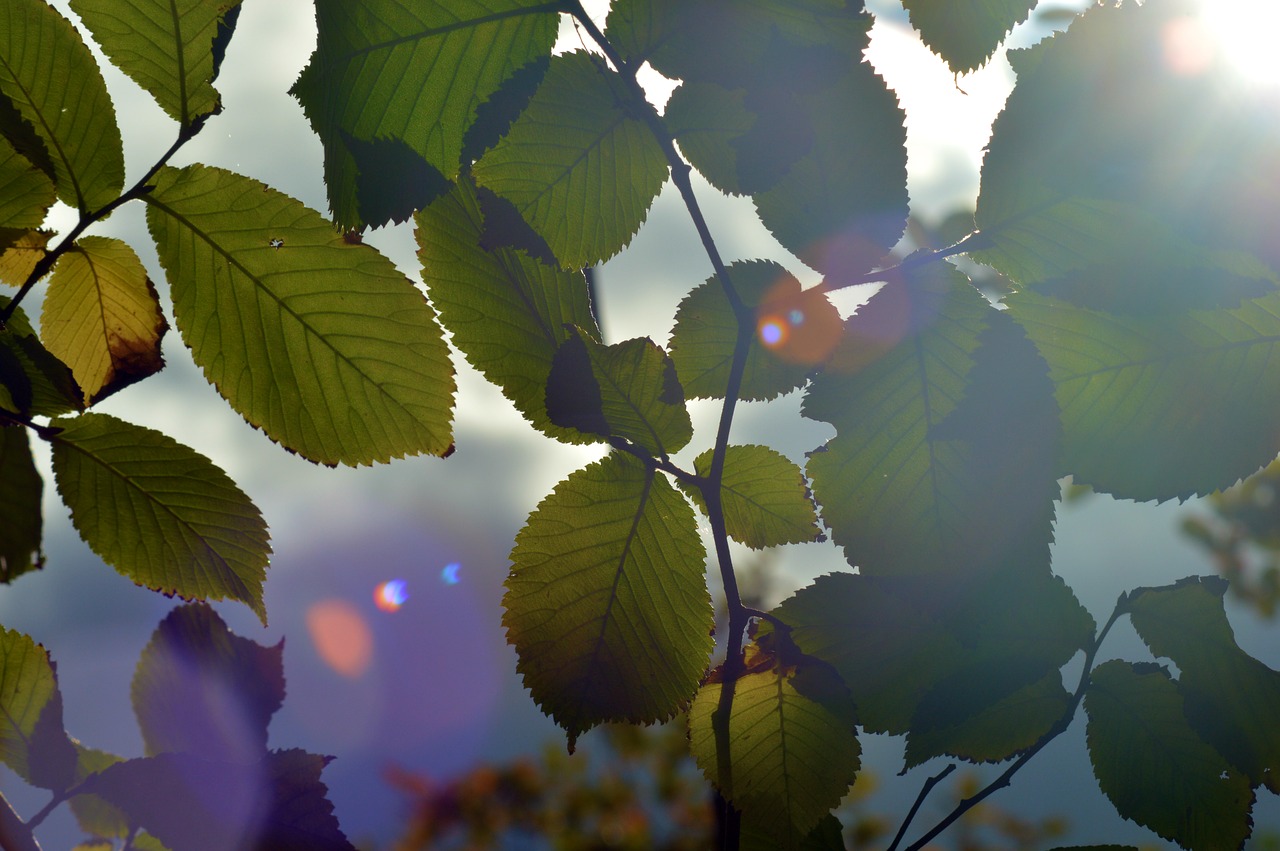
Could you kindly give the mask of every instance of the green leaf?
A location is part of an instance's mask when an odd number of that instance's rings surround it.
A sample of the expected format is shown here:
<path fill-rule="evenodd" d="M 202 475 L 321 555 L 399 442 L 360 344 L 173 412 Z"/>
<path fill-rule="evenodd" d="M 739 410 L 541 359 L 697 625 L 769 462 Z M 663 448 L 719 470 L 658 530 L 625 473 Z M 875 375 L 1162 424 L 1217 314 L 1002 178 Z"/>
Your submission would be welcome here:
<path fill-rule="evenodd" d="M 169 753 L 116 763 L 94 776 L 84 787 L 124 812 L 132 824 L 139 825 L 175 851 L 223 851 L 230 848 L 270 848 L 274 851 L 355 851 L 339 827 L 319 774 L 330 759 L 295 750 L 273 752 L 254 764 L 215 762 L 190 754 Z"/>
<path fill-rule="evenodd" d="M 583 273 L 562 271 L 537 261 L 524 252 L 505 247 L 485 248 L 492 229 L 473 184 L 462 176 L 452 191 L 423 210 L 416 218 L 416 236 L 428 291 L 454 344 L 487 379 L 500 387 L 526 419 L 549 436 L 572 442 L 584 440 L 578 431 L 553 425 L 546 411 L 546 386 L 557 347 L 572 335 L 565 325 L 577 325 L 598 337 Z"/>
<path fill-rule="evenodd" d="M 148 222 L 171 286 L 177 327 L 206 376 L 245 419 L 287 448 L 321 464 L 365 464 L 423 452 L 440 456 L 450 452 L 454 377 L 444 338 L 424 297 L 389 261 L 370 247 L 344 240 L 320 214 L 254 180 L 199 165 L 160 171 L 148 200 Z"/>
<path fill-rule="evenodd" d="M 1266 223 L 1280 214 L 1280 202 L 1260 190 L 1257 175 L 1275 173 L 1280 129 L 1270 120 L 1274 107 L 1263 95 L 1242 90 L 1228 62 L 1210 60 L 1192 73 L 1169 60 L 1168 33 L 1200 19 L 1200 7 L 1189 0 L 1166 0 L 1147 4 L 1097 5 L 1075 21 L 1069 30 L 1013 57 L 1019 81 L 994 125 L 983 167 L 976 223 L 993 248 L 974 255 L 1027 285 L 1073 268 L 1092 268 L 1109 288 L 1149 287 L 1152 297 L 1133 300 L 1159 303 L 1163 297 L 1179 299 L 1187 289 L 1211 297 L 1236 285 L 1233 257 L 1254 255 L 1273 268 L 1280 268 L 1280 252 Z M 1168 256 L 1196 258 L 1190 274 L 1175 261 L 1150 269 L 1151 260 Z M 1148 280 L 1129 281 L 1124 270 L 1146 268 Z M 1200 116 L 1214 115 L 1214 133 L 1204 133 Z"/>
<path fill-rule="evenodd" d="M 727 446 L 722 484 L 722 503 L 729 536 L 755 550 L 791 543 L 811 542 L 823 539 L 812 500 L 800 469 L 783 455 L 765 446 Z M 713 450 L 708 450 L 695 458 L 696 474 L 705 478 L 710 472 Z M 681 481 L 680 486 L 699 508 L 706 511 L 701 491 Z"/>
<path fill-rule="evenodd" d="M 361 140 L 400 139 L 448 179 L 458 173 L 465 135 L 476 118 L 477 110 L 515 71 L 534 59 L 548 55 L 556 37 L 561 3 L 526 0 L 380 0 L 354 5 L 342 0 L 326 0 L 317 4 L 318 48 L 290 93 L 298 98 L 325 147 L 326 178 L 335 212 L 335 177 L 356 178 L 342 134 Z"/>
<path fill-rule="evenodd" d="M 43 481 L 36 469 L 25 428 L 17 426 L 0 426 L 0 515 L 6 519 L 0 530 L 0 582 L 9 583 L 21 574 L 43 567 L 44 559 L 42 548 L 42 509 Z"/>
<path fill-rule="evenodd" d="M 829 813 L 820 819 L 817 826 L 801 839 L 790 835 L 782 840 L 785 847 L 793 847 L 800 851 L 846 851 L 843 839 L 843 825 L 835 815 Z M 744 813 L 739 847 L 740 851 L 777 851 L 780 841 L 776 833 L 778 827 L 776 823 L 767 826 L 755 823 L 755 814 L 751 812 Z"/>
<path fill-rule="evenodd" d="M 97 63 L 72 24 L 43 0 L 10 0 L 0 5 L 0 93 L 37 135 L 52 163 L 58 198 L 83 212 L 96 211 L 116 199 L 123 188 L 124 170 L 122 143 L 114 109 Z M 11 138 L 10 121 L 0 122 L 0 131 Z"/>
<path fill-rule="evenodd" d="M 782 245 L 810 266 L 838 282 L 854 278 L 871 269 L 899 241 L 905 227 L 908 209 L 904 115 L 894 94 L 868 64 L 857 64 L 825 91 L 795 96 L 808 112 L 815 133 L 811 150 L 794 165 L 776 185 L 754 197 L 761 220 Z"/>
<path fill-rule="evenodd" d="M 80 794 L 71 799 L 70 807 L 82 830 L 89 835 L 105 839 L 123 838 L 129 834 L 130 827 L 125 815 L 106 801 L 94 795 Z M 75 780 L 77 785 L 92 775 L 104 770 L 110 766 L 125 760 L 121 757 L 101 750 L 87 747 L 76 741 L 77 762 Z"/>
<path fill-rule="evenodd" d="M 822 577 L 781 604 L 773 613 L 791 627 L 791 636 L 802 652 L 831 664 L 849 688 L 859 712 L 859 721 L 868 732 L 908 733 L 921 739 L 914 752 L 939 752 L 977 760 L 1001 759 L 1028 747 L 1057 717 L 1047 717 L 1052 691 L 1038 681 L 1056 671 L 1092 639 L 1094 622 L 1060 579 L 1030 570 L 1014 570 L 982 581 L 962 576 L 879 577 L 856 574 L 833 574 Z M 1000 718 L 1012 725 L 999 727 Z"/>
<path fill-rule="evenodd" d="M 711 647 L 712 610 L 704 576 L 705 553 L 691 507 L 666 480 L 630 456 L 614 454 L 569 476 L 537 507 L 516 539 L 504 602 L 507 637 L 519 655 L 518 669 L 536 702 L 568 732 L 571 746 L 580 733 L 601 722 L 617 720 L 649 723 L 670 718 L 690 700 L 706 667 Z"/>
<path fill-rule="evenodd" d="M 271 648 L 231 633 L 222 620 L 208 605 L 196 604 L 175 608 L 160 624 L 140 656 L 131 685 L 132 701 L 149 757 L 164 752 L 188 752 L 214 761 L 255 762 L 267 754 L 267 725 L 284 700 L 283 641 Z"/>
<path fill-rule="evenodd" d="M 1251 831 L 1250 811 L 1254 798 L 1247 778 L 1235 772 L 1221 755 L 1201 739 L 1187 722 L 1178 688 L 1163 668 L 1112 660 L 1094 669 L 1084 703 L 1088 713 L 1087 742 L 1098 784 L 1122 815 L 1191 850 L 1240 847 Z"/>
<path fill-rule="evenodd" d="M 246 603 L 265 622 L 262 588 L 270 550 L 267 529 L 258 510 L 225 474 L 207 459 L 163 434 L 98 413 L 53 421 L 62 431 L 53 438 L 53 468 L 59 493 L 70 510 L 73 525 L 97 555 L 137 583 L 166 594 L 206 600 L 233 599 Z"/>
<path fill-rule="evenodd" d="M 56 191 L 50 178 L 27 158 L 18 153 L 8 139 L 0 134 L 0 227 L 7 229 L 32 230 L 39 227 L 43 222 L 56 197 Z M 22 281 L 13 281 L 8 275 L 1 276 L 7 282 L 20 285 Z"/>
<path fill-rule="evenodd" d="M 621 437 L 643 448 L 656 457 L 667 457 L 687 445 L 692 436 L 692 425 L 672 359 L 647 338 L 630 340 L 609 346 L 598 343 L 576 327 L 574 333 L 557 350 L 547 384 L 546 403 L 549 416 L 554 424 L 605 437 Z"/>
<path fill-rule="evenodd" d="M 729 194 L 746 194 L 738 174 L 737 149 L 732 143 L 746 134 L 759 120 L 743 105 L 745 91 L 725 89 L 715 83 L 683 83 L 672 92 L 664 111 L 664 119 L 683 155 L 712 185 Z"/>
<path fill-rule="evenodd" d="M 8 406 L 12 402 L 14 412 L 25 415 L 55 416 L 83 408 L 82 394 L 67 366 L 45 348 L 38 338 L 23 310 L 19 307 L 6 323 L 6 331 L 0 334 L 0 405 Z M 0 295 L 0 308 L 10 303 L 10 299 Z"/>
<path fill-rule="evenodd" d="M 841 344 L 807 391 L 803 415 L 835 424 L 837 436 L 811 455 L 807 469 L 825 523 L 851 563 L 864 573 L 987 572 L 1006 566 L 1027 569 L 1048 565 L 1057 477 L 1058 414 L 1043 362 L 1017 325 L 987 303 L 957 270 L 945 264 L 933 264 L 885 287 L 847 323 Z"/>
<path fill-rule="evenodd" d="M 811 371 L 829 356 L 839 341 L 842 327 L 838 312 L 823 293 L 814 289 L 802 290 L 799 282 L 781 266 L 769 261 L 739 261 L 728 266 L 729 278 L 743 303 L 755 313 L 756 332 L 748 351 L 739 398 L 747 400 L 768 400 L 801 386 Z M 690 292 L 678 307 L 670 344 L 671 354 L 686 392 L 692 398 L 724 398 L 738 332 L 738 320 L 716 275 Z"/>
<path fill-rule="evenodd" d="M 76 763 L 75 748 L 63 728 L 62 703 L 55 670 L 46 650 L 24 634 L 0 627 L 0 759 L 19 776 L 30 784 L 57 792 L 67 789 L 73 781 Z"/>
<path fill-rule="evenodd" d="M 1079 482 L 1119 497 L 1143 500 L 1181 498 L 1225 488 L 1272 460 L 1280 449 L 1273 424 L 1280 415 L 1280 378 L 1270 366 L 1280 328 L 1280 294 L 1246 302 L 1237 308 L 1186 312 L 1154 316 L 1121 316 L 1075 307 L 1051 298 L 1024 292 L 1008 300 L 1010 313 L 1020 323 L 1048 363 L 1062 413 L 1064 466 Z"/>
<path fill-rule="evenodd" d="M 1280 674 L 1247 654 L 1237 645 L 1222 602 L 1229 583 L 1218 577 L 1191 577 L 1169 587 L 1142 589 L 1131 594 L 1129 611 L 1133 625 L 1155 656 L 1171 658 L 1180 671 L 1179 689 L 1184 699 L 1184 712 L 1192 727 L 1256 787 L 1266 781 L 1267 774 L 1280 777 L 1280 730 L 1273 720 L 1280 716 Z"/>
<path fill-rule="evenodd" d="M 661 147 L 645 123 L 631 114 L 643 106 L 631 106 L 634 96 L 625 86 L 620 76 L 602 66 L 588 53 L 576 52 L 553 58 L 543 82 L 508 134 L 473 166 L 476 183 L 511 201 L 534 229 L 545 238 L 563 268 L 573 268 L 596 264 L 616 254 L 636 233 L 666 179 L 668 165 Z"/>
<path fill-rule="evenodd" d="M 111 61 L 154 97 L 167 114 L 186 128 L 203 116 L 220 112 L 221 98 L 212 84 L 217 72 L 214 46 L 223 29 L 228 29 L 222 41 L 230 37 L 228 24 L 233 10 L 238 10 L 239 0 L 77 0 L 72 0 L 71 7 L 89 29 Z"/>
<path fill-rule="evenodd" d="M 904 5 L 909 13 L 912 24 L 926 45 L 945 60 L 955 74 L 965 74 L 984 65 L 1012 28 L 1026 19 L 1037 0 L 905 0 Z"/>
<path fill-rule="evenodd" d="M 779 837 L 805 837 L 838 804 L 857 777 L 861 751 L 851 704 L 843 687 L 828 668 L 802 659 L 794 665 L 763 653 L 748 660 L 746 673 L 736 680 L 727 728 L 727 757 L 721 753 L 716 729 L 722 708 L 722 669 L 717 669 L 699 691 L 689 711 L 690 751 L 705 775 L 738 810 L 750 813 L 751 823 Z"/>
<path fill-rule="evenodd" d="M 104 237 L 84 236 L 59 259 L 50 280 L 41 319 L 43 337 L 47 348 L 69 366 L 83 392 L 85 404 L 95 403 L 118 390 L 157 372 L 164 366 L 160 343 L 167 328 L 154 286 L 137 256 L 125 242 Z"/>

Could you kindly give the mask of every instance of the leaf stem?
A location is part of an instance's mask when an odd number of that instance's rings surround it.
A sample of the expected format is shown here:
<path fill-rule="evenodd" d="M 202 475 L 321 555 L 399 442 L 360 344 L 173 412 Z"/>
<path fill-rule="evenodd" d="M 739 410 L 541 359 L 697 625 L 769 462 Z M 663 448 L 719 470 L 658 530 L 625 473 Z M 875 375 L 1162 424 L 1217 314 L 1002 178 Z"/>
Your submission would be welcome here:
<path fill-rule="evenodd" d="M 181 128 L 176 140 L 132 187 L 113 200 L 96 211 L 82 212 L 77 223 L 55 248 L 47 252 L 42 256 L 10 302 L 0 309 L 0 331 L 4 331 L 8 322 L 22 301 L 33 287 L 49 272 L 60 257 L 68 251 L 83 232 L 93 224 L 105 218 L 128 201 L 141 197 L 152 190 L 148 183 L 179 149 L 198 134 L 208 119 L 217 113 L 210 113 Z"/>
<path fill-rule="evenodd" d="M 912 253 L 895 265 L 872 271 L 847 279 L 836 280 L 826 278 L 812 289 L 817 292 L 827 293 L 854 286 L 885 281 L 903 272 L 954 256 L 989 247 L 990 243 L 989 238 L 980 231 L 974 231 L 954 244 L 940 249 Z"/>
<path fill-rule="evenodd" d="M 953 772 L 956 768 L 956 763 L 951 763 L 939 773 L 928 778 L 924 784 L 917 797 L 898 830 L 892 843 L 887 851 L 895 851 L 903 838 L 906 831 L 933 788 Z"/>
<path fill-rule="evenodd" d="M 959 802 L 951 812 L 928 832 L 909 847 L 906 851 L 918 851 L 971 809 L 994 792 L 1009 785 L 1013 776 L 1051 741 L 1067 730 L 1070 726 L 1086 691 L 1097 653 L 1110 630 L 1119 617 L 1128 612 L 1129 596 L 1126 592 L 1120 596 L 1110 617 L 1087 650 L 1078 685 L 1067 708 L 1055 724 L 1034 744 L 1014 761 L 1001 775 L 975 794 Z"/>
<path fill-rule="evenodd" d="M 0 409 L 0 424 L 18 425 L 23 426 L 33 431 L 42 439 L 48 441 L 52 440 L 64 429 L 48 426 L 43 426 L 20 414 Z"/>

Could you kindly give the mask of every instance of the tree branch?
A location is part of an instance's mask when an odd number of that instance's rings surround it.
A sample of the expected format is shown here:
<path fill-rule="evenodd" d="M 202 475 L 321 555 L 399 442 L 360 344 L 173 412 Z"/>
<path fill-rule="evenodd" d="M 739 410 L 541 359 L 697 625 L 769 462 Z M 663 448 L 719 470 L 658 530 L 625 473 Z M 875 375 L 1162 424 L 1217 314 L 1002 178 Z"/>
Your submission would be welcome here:
<path fill-rule="evenodd" d="M 887 851 L 895 851 L 903 838 L 906 831 L 933 788 L 953 772 L 956 768 L 956 763 L 951 763 L 943 771 L 927 779 L 916 799 L 898 830 L 892 843 Z"/>
<path fill-rule="evenodd" d="M 37 842 L 30 826 L 22 821 L 3 794 L 0 794 L 0 847 L 8 851 L 40 851 L 40 847 Z"/>

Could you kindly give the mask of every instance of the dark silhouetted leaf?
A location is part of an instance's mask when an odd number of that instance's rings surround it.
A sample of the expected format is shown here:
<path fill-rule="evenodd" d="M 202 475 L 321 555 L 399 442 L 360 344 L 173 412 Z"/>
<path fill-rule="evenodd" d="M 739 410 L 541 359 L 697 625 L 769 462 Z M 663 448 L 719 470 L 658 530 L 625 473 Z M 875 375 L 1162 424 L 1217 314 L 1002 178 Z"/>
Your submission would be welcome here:
<path fill-rule="evenodd" d="M 63 430 L 53 438 L 53 465 L 58 491 L 70 510 L 73 525 L 97 555 L 137 583 L 166 594 L 206 600 L 235 599 L 246 604 L 266 622 L 261 590 L 270 551 L 267 529 L 258 510 L 221 469 L 201 455 L 158 432 L 100 414 L 87 414 L 52 422 Z"/>
<path fill-rule="evenodd" d="M 77 752 L 62 726 L 62 703 L 55 670 L 44 647 L 22 633 L 0 627 L 0 759 L 27 783 L 57 792 L 67 789 L 74 780 Z"/>
<path fill-rule="evenodd" d="M 1184 700 L 1184 711 L 1193 728 L 1255 786 L 1264 783 L 1267 773 L 1280 777 L 1280 727 L 1274 721 L 1280 714 L 1280 673 L 1245 653 L 1237 644 L 1224 610 L 1223 598 L 1228 582 L 1218 577 L 1194 577 L 1169 587 L 1143 589 L 1131 595 L 1130 614 L 1133 625 L 1155 656 L 1170 658 L 1180 669 L 1179 690 Z"/>
<path fill-rule="evenodd" d="M 984 300 L 954 268 L 939 263 L 886 286 L 846 324 L 843 341 L 805 395 L 803 414 L 835 424 L 837 435 L 809 459 L 808 470 L 824 521 L 850 561 L 864 573 L 981 572 L 1010 568 L 1033 570 L 1048 566 L 1058 467 L 1058 414 L 1043 361 L 1015 323 Z"/>
<path fill-rule="evenodd" d="M 822 539 L 813 502 L 800 469 L 783 455 L 765 446 L 730 446 L 726 450 L 722 494 L 722 501 L 728 535 L 755 550 L 791 543 L 811 542 Z M 708 450 L 695 458 L 696 475 L 706 477 L 710 472 L 713 450 Z M 681 481 L 680 487 L 705 513 L 705 504 L 698 489 Z"/>
<path fill-rule="evenodd" d="M 565 327 L 572 324 L 598 334 L 591 312 L 585 280 L 580 272 L 566 272 L 539 262 L 520 251 L 497 247 L 487 251 L 481 247 L 490 224 L 471 182 L 462 177 L 452 191 L 418 214 L 416 235 L 427 288 L 453 343 L 486 378 L 500 387 L 526 419 L 549 436 L 572 443 L 585 439 L 577 430 L 554 426 L 546 412 L 547 380 L 557 347 L 572 335 Z"/>
<path fill-rule="evenodd" d="M 399 139 L 381 139 L 365 141 L 343 132 L 342 139 L 358 173 L 354 183 L 354 208 L 358 213 L 358 221 L 344 222 L 354 229 L 361 229 L 365 226 L 379 227 L 389 223 L 400 224 L 450 189 L 450 184 L 439 171 Z"/>
<path fill-rule="evenodd" d="M 985 64 L 1013 26 L 1024 21 L 1036 4 L 1036 0 L 905 0 L 904 5 L 910 14 L 911 23 L 926 45 L 945 60 L 955 74 L 964 74 Z"/>
<path fill-rule="evenodd" d="M 6 332 L 0 335 L 0 392 L 0 405 L 13 404 L 15 412 L 26 415 L 53 416 L 83 409 L 82 395 L 69 368 L 43 346 L 23 311 L 19 307 L 6 323 Z M 8 306 L 10 299 L 0 295 L 0 307 Z"/>
<path fill-rule="evenodd" d="M 767 261 L 742 261 L 729 265 L 728 276 L 743 303 L 755 313 L 756 333 L 749 349 L 739 397 L 748 400 L 767 400 L 801 386 L 812 369 L 826 360 L 840 340 L 842 325 L 838 313 L 822 292 L 801 289 L 800 283 L 780 265 Z M 671 355 L 687 394 L 692 398 L 724 398 L 738 332 L 738 320 L 716 276 L 688 293 L 678 308 L 670 344 Z"/>
<path fill-rule="evenodd" d="M 175 609 L 161 622 L 141 656 L 132 681 L 131 696 L 148 755 L 174 751 L 188 752 L 215 761 L 254 762 L 266 755 L 268 723 L 284 701 L 283 642 L 269 648 L 231 633 L 217 614 L 207 605 L 188 605 Z"/>
<path fill-rule="evenodd" d="M 655 456 L 667 457 L 685 446 L 692 437 L 692 425 L 671 358 L 648 339 L 633 339 L 609 346 L 601 345 L 577 328 L 574 334 L 557 351 L 548 380 L 546 400 L 549 417 L 557 425 L 607 437 L 622 437 L 642 447 Z"/>
<path fill-rule="evenodd" d="M 752 825 L 776 838 L 805 837 L 841 801 L 859 771 L 861 750 L 855 727 L 856 721 L 847 691 L 829 669 L 804 659 L 792 664 L 763 655 L 748 660 L 746 673 L 736 681 L 728 727 L 729 759 L 720 759 L 715 729 L 724 685 L 715 671 L 698 693 L 689 711 L 690 751 L 705 775 L 735 807 L 748 813 Z"/>
<path fill-rule="evenodd" d="M 829 813 L 822 817 L 817 826 L 802 838 L 788 837 L 781 841 L 784 848 L 794 848 L 798 851 L 845 851 L 843 836 L 843 825 L 837 817 Z M 755 824 L 752 812 L 744 813 L 739 847 L 740 851 L 777 851 L 780 841 L 777 835 L 779 824 L 774 823 L 767 826 Z"/>
<path fill-rule="evenodd" d="M 691 507 L 667 481 L 630 456 L 615 454 L 569 476 L 539 505 L 517 537 L 504 601 L 507 636 L 519 655 L 518 668 L 535 701 L 568 732 L 571 746 L 578 734 L 601 722 L 615 720 L 649 723 L 670 718 L 691 699 L 712 650 L 712 610 L 704 576 L 705 555 Z"/>
<path fill-rule="evenodd" d="M 5 520 L 0 526 L 0 582 L 8 583 L 20 575 L 43 566 L 42 537 L 42 509 L 43 481 L 35 467 L 26 428 L 0 425 L 0 516 Z M 4 357 L 5 349 L 0 348 L 0 358 Z M 0 385 L 0 396 L 4 389 Z"/>
<path fill-rule="evenodd" d="M 477 107 L 475 122 L 467 129 L 460 161 L 465 166 L 470 165 L 498 142 L 509 130 L 511 125 L 524 110 L 540 85 L 549 66 L 549 56 L 542 56 L 523 66 L 505 80 L 498 90 Z"/>
<path fill-rule="evenodd" d="M 632 240 L 667 177 L 667 163 L 661 147 L 645 123 L 631 115 L 630 94 L 617 74 L 603 67 L 589 54 L 577 52 L 553 58 L 540 88 L 507 134 L 473 166 L 476 182 L 512 202 L 532 227 L 544 238 L 563 267 L 572 268 L 595 264 L 612 256 Z"/>
<path fill-rule="evenodd" d="M 1085 699 L 1088 749 L 1099 785 L 1123 817 L 1137 822 L 1190 850 L 1240 847 L 1251 831 L 1250 811 L 1254 798 L 1247 778 L 1235 772 L 1222 756 L 1200 738 L 1187 722 L 1178 688 L 1163 668 L 1112 660 L 1094 669 Z"/>
<path fill-rule="evenodd" d="M 363 464 L 419 453 L 445 455 L 452 446 L 453 368 L 433 311 L 410 281 L 373 248 L 344 240 L 322 216 L 293 199 L 248 178 L 202 165 L 164 170 L 155 178 L 156 189 L 147 196 L 149 225 L 172 290 L 176 322 L 198 365 L 235 409 L 274 440 L 315 462 Z"/>
<path fill-rule="evenodd" d="M 85 236 L 60 258 L 51 277 L 41 316 L 42 336 L 49 350 L 69 366 L 82 390 L 86 404 L 94 403 L 122 388 L 151 375 L 164 367 L 160 341 L 167 328 L 154 287 L 139 258 L 125 242 L 103 237 Z"/>
<path fill-rule="evenodd" d="M 0 6 L 0 92 L 38 137 L 52 165 L 58 199 L 82 211 L 96 211 L 117 198 L 124 186 L 123 148 L 113 106 L 97 63 L 72 24 L 43 0 L 8 0 Z M 0 123 L 5 135 L 13 140 L 11 119 Z M 30 144 L 17 144 L 18 150 L 33 159 Z"/>
<path fill-rule="evenodd" d="M 221 110 L 220 96 L 212 85 L 218 62 L 214 47 L 227 15 L 238 12 L 240 0 L 192 0 L 179 4 L 166 0 L 72 0 L 71 7 L 90 30 L 111 61 L 154 97 L 165 112 L 184 127 L 191 126 L 196 119 Z M 225 54 L 225 40 L 220 51 Z"/>

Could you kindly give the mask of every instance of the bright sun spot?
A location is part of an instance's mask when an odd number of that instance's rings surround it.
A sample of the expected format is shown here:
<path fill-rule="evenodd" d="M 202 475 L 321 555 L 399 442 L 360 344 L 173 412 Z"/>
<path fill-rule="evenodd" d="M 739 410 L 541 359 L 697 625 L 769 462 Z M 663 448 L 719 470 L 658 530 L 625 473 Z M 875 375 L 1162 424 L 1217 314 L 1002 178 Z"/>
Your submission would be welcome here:
<path fill-rule="evenodd" d="M 1220 50 L 1230 64 L 1247 80 L 1258 85 L 1280 86 L 1280 52 L 1276 45 L 1276 35 L 1280 30 L 1280 3 L 1275 0 L 1202 0 L 1202 18 Z"/>

